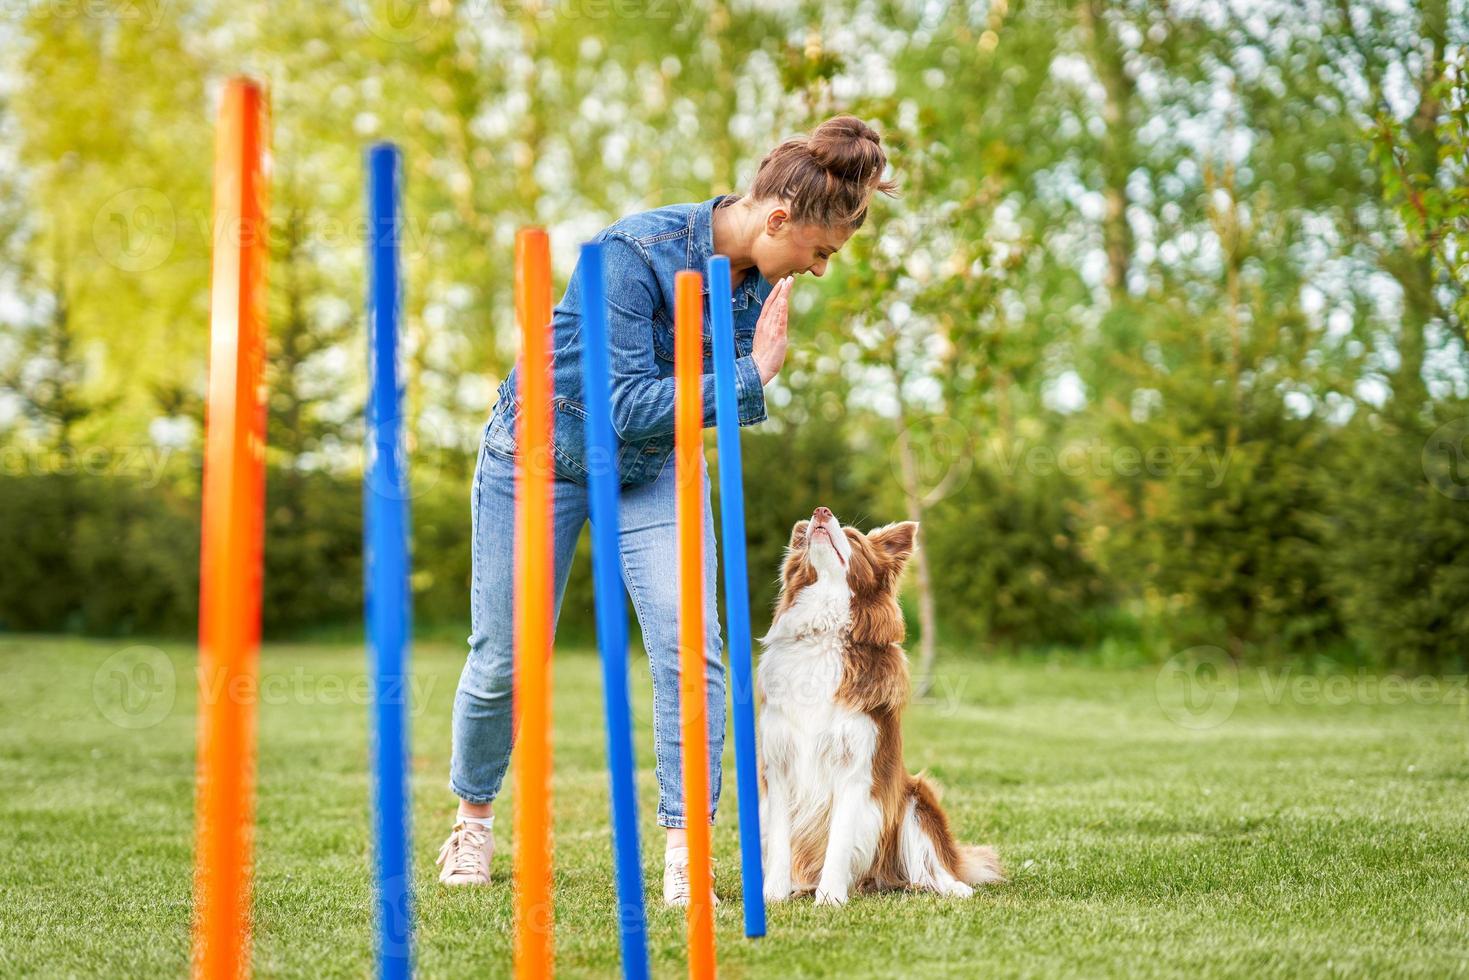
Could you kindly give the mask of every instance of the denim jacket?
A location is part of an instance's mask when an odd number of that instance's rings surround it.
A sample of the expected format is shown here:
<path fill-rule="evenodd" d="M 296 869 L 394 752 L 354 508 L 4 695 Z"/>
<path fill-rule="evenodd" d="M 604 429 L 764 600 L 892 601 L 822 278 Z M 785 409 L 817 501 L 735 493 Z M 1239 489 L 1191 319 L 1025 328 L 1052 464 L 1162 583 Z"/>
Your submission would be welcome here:
<path fill-rule="evenodd" d="M 705 276 L 703 303 L 703 426 L 715 425 L 715 400 L 706 262 L 713 254 L 712 213 L 723 198 L 716 197 L 701 204 L 674 205 L 625 217 L 601 232 L 607 300 L 612 422 L 617 440 L 618 471 L 622 485 L 638 485 L 657 479 L 672 453 L 674 442 L 674 282 L 677 271 L 691 268 Z M 580 276 L 574 274 L 553 316 L 553 452 L 557 476 L 584 485 L 588 479 L 582 375 Z M 771 287 L 754 269 L 733 290 L 738 416 L 740 425 L 757 424 L 766 418 L 762 384 L 751 353 L 757 319 Z M 515 454 L 519 362 L 503 382 L 485 432 L 485 445 L 507 457 Z"/>

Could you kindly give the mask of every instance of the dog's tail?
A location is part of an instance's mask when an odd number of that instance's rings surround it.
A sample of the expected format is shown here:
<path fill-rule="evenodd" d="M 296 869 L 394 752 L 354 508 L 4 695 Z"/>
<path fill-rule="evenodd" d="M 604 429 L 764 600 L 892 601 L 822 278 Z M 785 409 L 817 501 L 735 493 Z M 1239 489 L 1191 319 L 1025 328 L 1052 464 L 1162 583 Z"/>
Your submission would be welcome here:
<path fill-rule="evenodd" d="M 967 884 L 974 885 L 1001 883 L 1005 880 L 997 853 L 993 847 L 981 845 L 960 845 L 958 849 L 959 855 L 959 866 L 955 876 Z"/>
<path fill-rule="evenodd" d="M 947 817 L 940 805 L 938 788 L 922 775 L 910 776 L 909 791 L 912 802 L 912 817 L 923 834 L 931 841 L 935 855 L 956 879 L 968 885 L 980 885 L 1004 882 L 1004 875 L 996 851 L 990 846 L 961 845 L 954 838 L 950 830 Z"/>

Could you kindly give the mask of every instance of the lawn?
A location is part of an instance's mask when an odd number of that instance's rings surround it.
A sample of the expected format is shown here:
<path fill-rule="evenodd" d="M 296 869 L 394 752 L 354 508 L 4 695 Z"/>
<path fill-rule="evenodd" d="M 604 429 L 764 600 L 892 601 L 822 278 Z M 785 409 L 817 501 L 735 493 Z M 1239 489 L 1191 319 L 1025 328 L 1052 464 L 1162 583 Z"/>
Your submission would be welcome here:
<path fill-rule="evenodd" d="M 727 743 L 725 793 L 716 832 L 719 960 L 724 977 L 1469 975 L 1469 731 L 1462 687 L 1425 679 L 1416 687 L 1388 687 L 1371 678 L 1242 673 L 1237 706 L 1223 721 L 1155 668 L 1110 669 L 1041 660 L 977 660 L 945 659 L 935 699 L 913 707 L 905 725 L 908 763 L 934 774 L 961 839 L 998 846 L 1012 880 L 960 903 L 917 895 L 858 896 L 843 909 L 815 908 L 808 898 L 771 909 L 768 938 L 749 942 L 741 934 L 732 742 Z M 187 970 L 194 733 L 192 647 L 0 636 L 0 974 L 179 976 Z M 360 977 L 371 970 L 364 687 L 359 649 L 345 645 L 277 646 L 263 650 L 255 894 L 255 970 L 261 975 Z M 446 790 L 450 707 L 462 652 L 457 646 L 421 644 L 416 650 L 414 862 L 419 895 L 418 966 L 424 976 L 509 974 L 511 794 L 501 801 L 492 889 L 447 892 L 436 887 L 432 862 L 454 806 Z M 557 957 L 560 976 L 610 976 L 618 970 L 598 666 L 588 651 L 559 651 L 556 670 Z M 646 671 L 633 663 L 646 880 L 656 896 L 658 868 Z M 650 907 L 650 947 L 656 976 L 684 975 L 682 915 Z"/>

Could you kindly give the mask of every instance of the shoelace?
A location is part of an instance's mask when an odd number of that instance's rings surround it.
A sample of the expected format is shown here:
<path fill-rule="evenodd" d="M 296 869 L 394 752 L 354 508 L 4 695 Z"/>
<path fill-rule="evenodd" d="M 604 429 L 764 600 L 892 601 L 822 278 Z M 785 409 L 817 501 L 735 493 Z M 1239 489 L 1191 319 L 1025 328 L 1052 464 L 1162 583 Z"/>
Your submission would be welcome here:
<path fill-rule="evenodd" d="M 675 895 L 682 896 L 688 896 L 691 892 L 688 874 L 688 863 L 671 863 L 666 866 L 672 873 L 672 884 Z"/>
<path fill-rule="evenodd" d="M 687 900 L 692 896 L 688 862 L 686 860 L 681 862 L 667 862 L 665 866 L 666 872 L 671 873 L 671 881 L 674 896 Z M 711 876 L 718 860 L 710 858 Z M 714 894 L 713 901 L 715 905 L 719 904 L 718 896 Z"/>
<path fill-rule="evenodd" d="M 465 822 L 453 835 L 453 873 L 477 874 L 482 869 L 480 852 L 489 839 L 489 831 L 480 824 Z"/>

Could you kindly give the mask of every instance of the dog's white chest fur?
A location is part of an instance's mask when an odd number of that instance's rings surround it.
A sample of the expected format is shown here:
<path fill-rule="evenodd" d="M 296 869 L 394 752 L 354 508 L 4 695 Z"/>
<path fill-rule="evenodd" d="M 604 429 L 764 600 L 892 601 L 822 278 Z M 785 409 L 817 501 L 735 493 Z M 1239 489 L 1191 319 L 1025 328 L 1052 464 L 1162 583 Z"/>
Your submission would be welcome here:
<path fill-rule="evenodd" d="M 761 754 L 768 773 L 779 773 L 794 794 L 789 801 L 795 827 L 826 817 L 834 792 L 855 780 L 870 784 L 878 728 L 867 714 L 840 705 L 835 698 L 842 681 L 844 632 L 850 620 L 850 594 L 844 582 L 818 582 L 804 589 L 794 605 L 783 614 L 763 640 L 765 648 L 757 671 L 764 702 L 761 715 Z"/>

